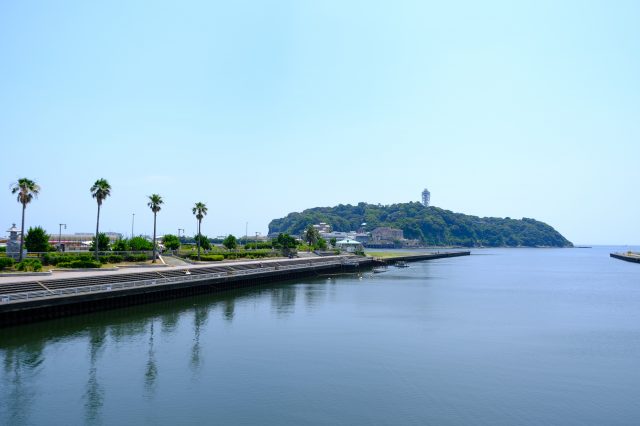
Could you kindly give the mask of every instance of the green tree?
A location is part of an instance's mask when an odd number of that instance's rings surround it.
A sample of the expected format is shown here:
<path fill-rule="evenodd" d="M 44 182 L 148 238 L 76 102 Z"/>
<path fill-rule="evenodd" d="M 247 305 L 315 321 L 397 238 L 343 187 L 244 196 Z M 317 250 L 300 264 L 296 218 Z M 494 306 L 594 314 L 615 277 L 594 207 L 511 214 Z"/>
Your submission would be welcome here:
<path fill-rule="evenodd" d="M 228 250 L 232 250 L 236 248 L 238 244 L 237 239 L 235 236 L 230 234 L 223 241 L 222 245 L 228 249 Z"/>
<path fill-rule="evenodd" d="M 149 251 L 153 250 L 153 243 L 143 237 L 138 236 L 130 239 L 129 244 L 130 250 L 135 251 Z"/>
<path fill-rule="evenodd" d="M 33 252 L 44 252 L 51 251 L 52 247 L 49 243 L 49 236 L 44 229 L 38 226 L 39 227 L 32 228 L 30 227 L 25 237 L 24 243 L 28 251 Z"/>
<path fill-rule="evenodd" d="M 156 223 L 157 213 L 161 210 L 161 206 L 163 203 L 162 197 L 157 194 L 153 194 L 149 196 L 148 195 L 149 201 L 147 204 L 150 208 L 154 215 L 153 237 L 152 241 L 153 245 L 153 254 L 152 263 L 156 263 L 157 244 L 156 243 Z"/>
<path fill-rule="evenodd" d="M 211 244 L 208 237 L 200 234 L 200 235 L 194 237 L 194 241 L 195 240 L 197 245 L 203 249 L 206 250 L 210 250 L 211 248 Z"/>
<path fill-rule="evenodd" d="M 112 245 L 112 250 L 115 251 L 122 251 L 122 252 L 131 250 L 130 249 L 129 242 L 129 240 L 125 238 L 126 239 L 118 238 Z"/>
<path fill-rule="evenodd" d="M 21 178 L 11 186 L 11 194 L 17 194 L 17 201 L 22 204 L 22 218 L 21 223 L 20 246 L 19 260 L 21 261 L 23 257 L 24 231 L 25 215 L 26 206 L 35 198 L 36 198 L 40 191 L 40 187 L 33 181 L 27 178 Z"/>
<path fill-rule="evenodd" d="M 170 234 L 165 234 L 162 241 L 164 246 L 169 249 L 172 250 L 176 250 L 180 248 L 180 241 L 178 237 L 174 235 Z"/>
<path fill-rule="evenodd" d="M 101 251 L 106 251 L 109 249 L 109 245 L 110 241 L 108 236 L 104 233 L 99 233 L 98 236 L 98 243 L 97 247 L 95 242 L 97 238 L 93 237 L 91 242 L 90 249 L 96 252 Z"/>
<path fill-rule="evenodd" d="M 111 195 L 111 187 L 107 180 L 100 178 L 94 183 L 90 189 L 93 198 L 95 198 L 98 206 L 97 212 L 96 231 L 96 235 L 94 239 L 99 241 L 99 227 L 100 209 L 103 202 L 107 197 Z M 100 244 L 96 244 L 95 247 L 95 254 L 96 260 L 100 260 L 98 254 Z"/>
<path fill-rule="evenodd" d="M 202 236 L 201 235 L 201 224 L 202 220 L 207 213 L 207 208 L 205 204 L 201 202 L 197 202 L 192 209 L 192 213 L 195 215 L 198 222 L 197 231 L 197 235 L 196 239 L 198 251 L 198 260 L 200 260 L 200 252 Z M 207 242 L 208 245 L 208 239 Z"/>
<path fill-rule="evenodd" d="M 304 236 L 305 241 L 308 243 L 309 247 L 309 251 L 311 251 L 311 248 L 316 245 L 316 244 L 320 238 L 319 231 L 311 225 L 308 225 L 308 226 L 305 231 Z"/>
<path fill-rule="evenodd" d="M 334 237 L 330 239 L 329 242 L 331 246 L 331 247 L 335 248 L 336 246 L 337 241 L 335 237 Z"/>
<path fill-rule="evenodd" d="M 327 243 L 325 239 L 323 238 L 319 238 L 315 245 L 315 248 L 319 250 L 326 250 L 327 248 Z"/>
<path fill-rule="evenodd" d="M 297 247 L 297 242 L 295 238 L 286 233 L 280 233 L 277 238 L 273 242 L 273 248 L 277 248 L 282 250 L 284 255 L 286 256 L 290 255 L 293 250 Z"/>

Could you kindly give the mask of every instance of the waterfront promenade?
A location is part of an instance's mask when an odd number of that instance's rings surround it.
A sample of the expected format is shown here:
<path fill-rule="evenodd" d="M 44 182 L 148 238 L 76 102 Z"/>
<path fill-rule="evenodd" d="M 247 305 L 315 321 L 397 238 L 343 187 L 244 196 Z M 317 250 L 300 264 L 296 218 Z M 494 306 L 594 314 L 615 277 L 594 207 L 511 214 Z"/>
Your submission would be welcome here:
<path fill-rule="evenodd" d="M 291 259 L 282 258 L 266 260 L 219 262 L 198 265 L 146 267 L 108 271 L 83 271 L 63 273 L 47 276 L 3 277 L 0 282 L 0 326 L 33 321 L 143 303 L 158 300 L 205 293 L 229 290 L 335 271 L 352 271 L 356 268 L 372 266 L 376 262 L 373 258 L 348 255 L 322 256 Z M 404 257 L 407 261 L 433 259 L 456 256 L 470 255 L 470 252 L 450 252 Z"/>

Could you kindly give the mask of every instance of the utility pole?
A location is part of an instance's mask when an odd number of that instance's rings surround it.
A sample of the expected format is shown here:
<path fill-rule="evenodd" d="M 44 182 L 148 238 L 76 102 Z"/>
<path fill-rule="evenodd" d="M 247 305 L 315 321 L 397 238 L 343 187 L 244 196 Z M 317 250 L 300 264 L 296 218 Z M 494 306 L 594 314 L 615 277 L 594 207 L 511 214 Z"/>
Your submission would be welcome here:
<path fill-rule="evenodd" d="M 247 220 L 245 227 L 244 246 L 245 245 L 246 247 L 248 236 L 248 222 Z"/>
<path fill-rule="evenodd" d="M 135 213 L 132 213 L 132 217 L 131 234 L 131 238 L 135 237 L 134 236 L 134 225 Z"/>
<path fill-rule="evenodd" d="M 67 225 L 65 224 L 60 223 L 59 226 L 59 234 L 58 249 L 59 251 L 63 251 L 60 249 L 62 248 L 61 241 L 61 232 L 63 225 L 65 230 L 67 229 Z"/>

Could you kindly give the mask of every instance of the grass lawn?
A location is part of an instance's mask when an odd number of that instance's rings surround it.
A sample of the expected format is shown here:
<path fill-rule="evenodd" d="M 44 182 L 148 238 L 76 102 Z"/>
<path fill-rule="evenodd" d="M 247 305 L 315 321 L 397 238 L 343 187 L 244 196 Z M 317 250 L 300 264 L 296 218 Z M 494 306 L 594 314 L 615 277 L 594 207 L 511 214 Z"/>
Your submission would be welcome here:
<path fill-rule="evenodd" d="M 400 257 L 410 255 L 413 253 L 409 252 L 374 252 L 366 251 L 365 254 L 373 257 L 380 258 L 387 258 Z"/>

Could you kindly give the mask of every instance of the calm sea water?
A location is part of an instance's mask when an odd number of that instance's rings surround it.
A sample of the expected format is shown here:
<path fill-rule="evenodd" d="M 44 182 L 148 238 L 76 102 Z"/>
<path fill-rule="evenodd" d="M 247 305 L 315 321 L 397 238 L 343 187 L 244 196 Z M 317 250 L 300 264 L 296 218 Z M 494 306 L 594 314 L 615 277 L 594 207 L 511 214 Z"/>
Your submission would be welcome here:
<path fill-rule="evenodd" d="M 328 276 L 231 293 L 184 299 L 0 330 L 0 424 L 79 424 L 386 425 L 640 425 L 640 266 L 607 257 L 612 248 L 598 247 L 590 249 L 516 249 L 476 250 L 468 257 L 413 263 L 406 269 L 391 268 L 387 273 Z"/>

